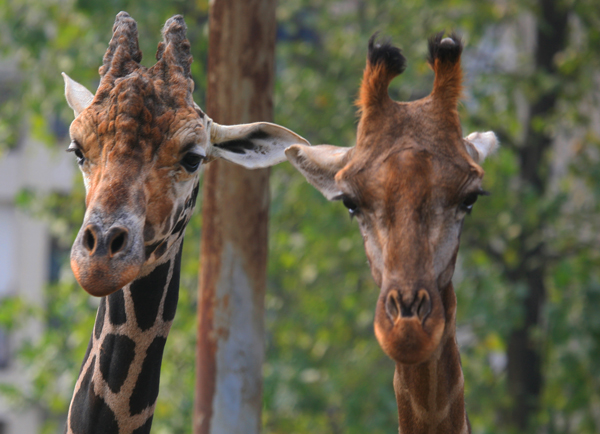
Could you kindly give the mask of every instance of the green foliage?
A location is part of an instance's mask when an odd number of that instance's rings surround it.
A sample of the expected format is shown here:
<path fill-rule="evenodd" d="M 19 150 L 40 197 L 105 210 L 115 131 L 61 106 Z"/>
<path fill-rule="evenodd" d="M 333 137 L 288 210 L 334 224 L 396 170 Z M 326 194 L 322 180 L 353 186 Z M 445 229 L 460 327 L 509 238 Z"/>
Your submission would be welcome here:
<path fill-rule="evenodd" d="M 367 40 L 377 30 L 401 46 L 408 61 L 408 70 L 393 82 L 389 93 L 396 99 L 411 100 L 429 93 L 433 77 L 425 63 L 427 37 L 443 29 L 459 31 L 466 43 L 463 63 L 467 66 L 466 97 L 460 109 L 465 131 L 496 130 L 503 147 L 485 163 L 485 188 L 493 194 L 481 200 L 465 224 L 455 279 L 458 301 L 458 334 L 465 377 L 467 409 L 475 433 L 514 432 L 503 423 L 514 400 L 508 387 L 505 361 L 511 332 L 524 323 L 523 301 L 528 293 L 527 273 L 542 267 L 547 296 L 540 323 L 529 333 L 543 356 L 544 389 L 530 432 L 599 433 L 600 379 L 600 321 L 596 311 L 600 301 L 600 265 L 598 216 L 600 136 L 594 121 L 598 115 L 597 72 L 600 61 L 600 16 L 594 1 L 571 2 L 568 45 L 554 57 L 556 72 L 537 71 L 529 57 L 504 58 L 497 52 L 502 29 L 527 27 L 540 9 L 531 2 L 469 2 L 462 0 L 324 2 L 313 0 L 289 0 L 278 6 L 279 35 L 275 103 L 276 120 L 316 143 L 352 146 L 355 141 L 355 99 L 364 65 Z M 358 230 L 341 204 L 330 204 L 286 163 L 273 169 L 268 281 L 266 300 L 267 354 L 264 369 L 264 429 L 266 433 L 396 432 L 396 408 L 392 386 L 393 365 L 378 347 L 371 328 L 378 291 L 371 278 Z M 20 79 L 1 105 L 0 146 L 13 144 L 25 119 L 35 135 L 53 142 L 55 121 L 67 124 L 73 117 L 63 100 L 61 70 L 92 89 L 97 85 L 97 69 L 109 39 L 115 13 L 126 9 L 138 22 L 145 65 L 151 64 L 161 25 L 173 13 L 185 13 L 195 58 L 196 102 L 204 105 L 207 40 L 207 3 L 192 2 L 151 3 L 144 1 L 75 1 L 4 0 L 0 2 L 0 39 L 3 57 L 19 64 Z M 25 344 L 19 355 L 33 384 L 26 390 L 2 387 L 0 391 L 17 404 L 40 406 L 48 417 L 45 433 L 61 425 L 94 319 L 95 303 L 77 287 L 66 263 L 60 280 L 48 288 L 43 311 L 14 298 L 1 300 L 0 326 L 15 330 L 32 316 L 46 327 L 41 340 Z M 194 378 L 195 317 L 200 219 L 199 212 L 187 228 L 178 312 L 166 348 L 153 433 L 190 433 Z M 47 221 L 63 244 L 69 246 L 82 220 L 84 196 L 80 178 L 72 195 L 41 198 L 34 192 L 23 191 L 16 200 L 23 208 Z M 523 142 L 529 130 L 573 145 L 541 153 L 536 169 L 545 182 L 543 192 L 524 181 L 521 151 L 532 144 Z M 554 91 L 558 98 L 553 110 L 529 120 L 526 115 L 537 98 Z"/>
<path fill-rule="evenodd" d="M 379 349 L 372 332 L 373 313 L 378 291 L 371 279 L 359 233 L 342 205 L 332 206 L 288 166 L 274 170 L 272 178 L 272 200 L 269 278 L 266 300 L 267 314 L 267 361 L 264 368 L 265 386 L 264 419 L 266 433 L 296 432 L 329 433 L 387 432 L 396 425 L 395 400 L 391 383 L 393 364 Z"/>

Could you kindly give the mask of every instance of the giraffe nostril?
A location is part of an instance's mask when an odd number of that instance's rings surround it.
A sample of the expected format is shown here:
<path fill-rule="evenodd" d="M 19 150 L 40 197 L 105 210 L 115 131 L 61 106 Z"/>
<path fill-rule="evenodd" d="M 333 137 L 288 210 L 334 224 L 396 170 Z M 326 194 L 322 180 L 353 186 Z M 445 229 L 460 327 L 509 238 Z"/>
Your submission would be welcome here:
<path fill-rule="evenodd" d="M 109 242 L 109 253 L 111 257 L 124 249 L 127 243 L 128 234 L 126 229 L 122 228 L 114 228 L 110 231 Z"/>
<path fill-rule="evenodd" d="M 387 294 L 385 305 L 386 313 L 393 323 L 400 318 L 411 318 L 417 316 L 422 323 L 427 317 L 432 309 L 432 303 L 428 292 L 424 289 L 420 289 L 411 301 L 408 303 L 402 298 L 402 294 L 396 290 L 392 290 Z"/>
<path fill-rule="evenodd" d="M 82 243 L 85 249 L 89 251 L 90 254 L 92 254 L 95 248 L 96 244 L 96 236 L 95 232 L 92 227 L 89 227 L 85 229 L 82 241 Z"/>
<path fill-rule="evenodd" d="M 420 289 L 417 295 L 417 301 L 415 302 L 416 308 L 416 312 L 419 319 L 422 323 L 424 321 L 431 311 L 432 305 L 430 297 L 427 291 L 423 289 Z"/>
<path fill-rule="evenodd" d="M 395 322 L 400 315 L 401 311 L 401 303 L 399 300 L 399 295 L 397 291 L 393 290 L 388 293 L 385 304 L 386 312 L 391 321 Z"/>

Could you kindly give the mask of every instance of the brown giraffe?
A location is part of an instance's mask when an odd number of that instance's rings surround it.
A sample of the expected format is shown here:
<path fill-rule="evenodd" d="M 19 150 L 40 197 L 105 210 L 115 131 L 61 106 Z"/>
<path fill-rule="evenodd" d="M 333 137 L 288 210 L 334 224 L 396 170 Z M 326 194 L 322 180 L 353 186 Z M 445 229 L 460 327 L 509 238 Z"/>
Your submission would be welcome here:
<path fill-rule="evenodd" d="M 400 433 L 468 433 L 470 429 L 464 406 L 464 383 L 455 335 L 456 299 L 451 279 L 454 271 L 463 221 L 480 194 L 485 194 L 481 186 L 484 172 L 479 164 L 498 145 L 494 133 L 474 133 L 463 140 L 457 108 L 462 79 L 460 60 L 462 45 L 456 35 L 443 39 L 441 33 L 429 40 L 429 63 L 435 73 L 433 91 L 428 97 L 409 103 L 394 102 L 388 95 L 388 84 L 405 69 L 405 60 L 399 49 L 387 43 L 375 44 L 375 36 L 369 41 L 369 53 L 357 104 L 360 110 L 356 147 L 350 148 L 323 145 L 312 147 L 293 145 L 286 152 L 288 159 L 306 178 L 330 200 L 341 200 L 359 224 L 372 274 L 381 291 L 376 306 L 374 327 L 376 336 L 382 348 L 396 363 L 394 386 L 398 408 Z"/>
<path fill-rule="evenodd" d="M 95 95 L 65 75 L 66 97 L 76 117 L 70 127 L 71 143 L 68 150 L 76 155 L 86 188 L 86 212 L 82 226 L 72 248 L 71 265 L 78 282 L 91 295 L 102 297 L 94 328 L 75 388 L 69 411 L 66 432 L 74 434 L 142 434 L 150 431 L 158 390 L 163 349 L 175 314 L 178 296 L 182 239 L 185 228 L 195 205 L 202 165 L 214 159 L 223 158 L 250 168 L 268 166 L 285 160 L 284 149 L 295 143 L 308 144 L 305 140 L 283 127 L 266 123 L 226 126 L 215 124 L 192 100 L 193 82 L 190 74 L 191 54 L 182 16 L 174 16 L 166 22 L 156 56 L 157 62 L 151 69 L 141 66 L 136 23 L 126 12 L 117 15 L 111 40 L 100 70 L 101 82 Z"/>

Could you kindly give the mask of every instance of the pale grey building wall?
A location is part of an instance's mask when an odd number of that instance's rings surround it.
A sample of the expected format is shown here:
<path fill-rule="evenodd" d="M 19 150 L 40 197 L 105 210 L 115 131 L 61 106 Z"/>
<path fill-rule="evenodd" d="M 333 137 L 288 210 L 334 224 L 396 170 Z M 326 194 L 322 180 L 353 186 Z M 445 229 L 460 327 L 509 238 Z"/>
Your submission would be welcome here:
<path fill-rule="evenodd" d="M 66 192 L 70 191 L 74 174 L 74 161 L 61 149 L 52 149 L 42 144 L 25 139 L 18 148 L 0 153 L 0 297 L 11 295 L 19 295 L 29 302 L 40 305 L 44 304 L 44 287 L 47 283 L 50 263 L 50 234 L 47 225 L 42 221 L 29 216 L 16 208 L 15 195 L 25 187 L 41 194 L 53 191 Z M 4 358 L 8 357 L 6 366 L 0 368 L 0 382 L 10 383 L 23 387 L 30 387 L 30 380 L 23 368 L 16 361 L 11 353 L 23 338 L 35 338 L 40 335 L 42 324 L 31 320 L 22 332 L 0 338 L 0 366 Z M 38 410 L 15 411 L 9 402 L 0 400 L 0 434 L 37 434 L 43 417 Z"/>

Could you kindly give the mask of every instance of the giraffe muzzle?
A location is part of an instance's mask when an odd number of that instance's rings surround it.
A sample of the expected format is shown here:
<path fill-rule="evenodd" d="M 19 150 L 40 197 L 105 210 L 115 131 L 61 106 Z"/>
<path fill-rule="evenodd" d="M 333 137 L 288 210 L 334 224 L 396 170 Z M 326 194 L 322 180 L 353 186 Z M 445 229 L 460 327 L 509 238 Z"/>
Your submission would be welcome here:
<path fill-rule="evenodd" d="M 106 296 L 122 288 L 138 276 L 145 259 L 141 233 L 136 236 L 134 231 L 121 224 L 114 224 L 105 229 L 99 224 L 95 222 L 84 224 L 76 239 L 71 252 L 71 265 L 76 278 L 85 291 L 95 296 Z"/>
<path fill-rule="evenodd" d="M 434 288 L 429 289 L 421 288 L 414 290 L 394 288 L 382 291 L 377 304 L 374 326 L 376 336 L 381 347 L 388 356 L 398 363 L 409 364 L 421 363 L 430 357 L 439 345 L 445 326 L 444 308 L 438 291 Z"/>

